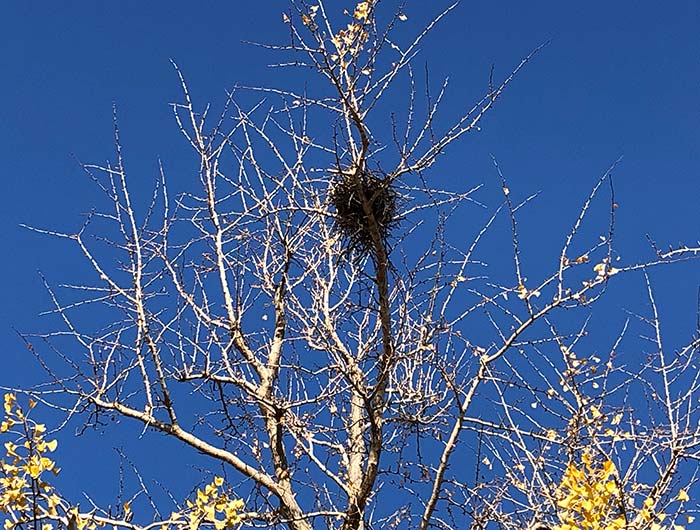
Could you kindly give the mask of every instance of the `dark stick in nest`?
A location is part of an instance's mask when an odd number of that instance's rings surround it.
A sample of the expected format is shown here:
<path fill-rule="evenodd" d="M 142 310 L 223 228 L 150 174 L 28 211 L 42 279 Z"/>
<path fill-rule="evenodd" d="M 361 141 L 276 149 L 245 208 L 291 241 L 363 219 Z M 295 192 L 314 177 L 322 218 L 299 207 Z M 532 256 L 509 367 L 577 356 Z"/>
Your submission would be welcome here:
<path fill-rule="evenodd" d="M 346 254 L 355 253 L 359 259 L 369 256 L 376 257 L 376 247 L 371 228 L 370 218 L 366 213 L 364 203 L 366 203 L 376 226 L 381 243 L 386 247 L 393 228 L 399 223 L 398 210 L 398 203 L 399 195 L 387 178 L 380 178 L 365 170 L 361 172 L 350 174 L 346 174 L 332 184 L 329 195 L 332 203 L 336 210 L 335 229 L 345 241 L 345 250 Z"/>

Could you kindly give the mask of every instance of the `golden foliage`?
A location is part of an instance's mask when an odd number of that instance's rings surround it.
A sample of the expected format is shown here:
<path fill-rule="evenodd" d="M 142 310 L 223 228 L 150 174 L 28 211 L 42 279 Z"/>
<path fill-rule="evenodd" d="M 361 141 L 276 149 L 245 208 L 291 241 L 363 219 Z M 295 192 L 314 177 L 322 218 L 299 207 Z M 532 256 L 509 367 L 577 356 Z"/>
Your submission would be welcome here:
<path fill-rule="evenodd" d="M 340 30 L 334 35 L 330 39 L 335 48 L 335 53 L 331 54 L 331 58 L 339 66 L 341 71 L 347 70 L 348 66 L 356 61 L 362 50 L 363 45 L 368 41 L 369 34 L 365 26 L 371 21 L 372 1 L 362 1 L 357 4 L 352 15 L 353 21 L 347 24 L 346 28 Z"/>
<path fill-rule="evenodd" d="M 213 524 L 216 530 L 233 527 L 241 521 L 240 511 L 244 506 L 242 499 L 232 499 L 220 489 L 224 482 L 223 478 L 217 476 L 203 489 L 197 490 L 195 500 L 186 502 L 189 512 L 185 514 L 190 530 L 196 530 L 203 523 Z M 174 513 L 171 519 L 179 515 Z M 168 527 L 164 524 L 163 530 Z"/>
<path fill-rule="evenodd" d="M 679 525 L 663 526 L 666 514 L 656 511 L 656 501 L 648 496 L 638 510 L 627 505 L 623 493 L 620 488 L 618 471 L 613 461 L 607 458 L 595 458 L 590 450 L 582 453 L 580 463 L 571 462 L 567 467 L 556 491 L 559 522 L 551 528 L 555 530 L 623 530 L 630 527 L 630 522 L 634 519 L 641 522 L 650 530 L 685 530 Z M 682 502 L 689 500 L 686 490 L 681 490 L 675 500 Z"/>
<path fill-rule="evenodd" d="M 581 464 L 571 463 L 567 466 L 557 491 L 557 505 L 559 509 L 559 523 L 554 530 L 618 530 L 624 528 L 626 524 L 625 516 L 620 515 L 619 505 L 620 493 L 617 483 L 617 470 L 615 465 L 611 460 L 607 459 L 601 462 L 594 459 L 590 452 L 584 452 L 581 457 Z"/>
<path fill-rule="evenodd" d="M 5 458 L 0 461 L 0 512 L 5 513 L 4 530 L 13 530 L 26 525 L 43 530 L 53 530 L 55 524 L 74 530 L 94 530 L 108 523 L 116 527 L 139 528 L 129 522 L 133 515 L 130 501 L 123 504 L 123 518 L 117 519 L 99 516 L 94 513 L 81 514 L 78 508 L 62 498 L 48 481 L 48 476 L 59 474 L 59 470 L 54 461 L 47 455 L 57 450 L 57 440 L 45 440 L 46 426 L 32 420 L 19 405 L 15 394 L 9 393 L 4 396 L 5 419 L 0 425 L 0 433 L 13 433 L 17 435 L 17 440 L 4 442 Z M 211 483 L 196 491 L 195 500 L 186 500 L 186 508 L 172 513 L 169 519 L 159 523 L 162 530 L 170 528 L 195 530 L 204 525 L 217 530 L 232 528 L 241 522 L 241 512 L 245 503 L 240 499 L 233 499 L 223 491 L 224 479 L 215 476 Z M 37 404 L 30 400 L 29 411 Z"/>
<path fill-rule="evenodd" d="M 49 530 L 54 527 L 49 521 L 58 519 L 58 508 L 62 505 L 62 501 L 48 481 L 47 474 L 56 475 L 59 471 L 55 463 L 48 455 L 57 449 L 57 440 L 45 440 L 46 426 L 31 419 L 19 405 L 15 394 L 7 393 L 4 397 L 5 420 L 0 424 L 0 433 L 10 433 L 15 428 L 19 437 L 14 441 L 4 442 L 5 456 L 0 463 L 1 476 L 0 481 L 0 511 L 9 516 L 4 522 L 4 528 L 8 530 L 27 523 L 42 522 L 41 530 Z M 87 521 L 80 520 L 76 527 L 80 530 L 87 525 Z M 29 412 L 37 403 L 29 400 Z M 89 528 L 96 528 L 93 523 Z"/>

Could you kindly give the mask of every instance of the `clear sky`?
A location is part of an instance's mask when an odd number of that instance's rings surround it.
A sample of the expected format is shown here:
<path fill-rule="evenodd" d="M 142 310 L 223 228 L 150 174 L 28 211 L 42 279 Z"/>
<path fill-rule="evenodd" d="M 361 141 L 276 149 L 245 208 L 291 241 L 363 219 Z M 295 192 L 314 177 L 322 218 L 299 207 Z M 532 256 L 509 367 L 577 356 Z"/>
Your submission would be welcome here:
<path fill-rule="evenodd" d="M 623 262 L 650 259 L 651 252 L 643 236 L 648 233 L 662 245 L 699 241 L 700 155 L 700 4 L 696 0 L 563 2 L 559 0 L 488 2 L 464 1 L 424 44 L 417 64 L 427 63 L 436 89 L 444 77 L 451 78 L 443 117 L 471 104 L 486 91 L 492 63 L 497 77 L 505 76 L 532 48 L 547 40 L 551 42 L 521 74 L 483 123 L 481 132 L 453 145 L 432 176 L 454 186 L 496 182 L 490 156 L 495 155 L 518 196 L 541 193 L 525 215 L 532 258 L 557 250 L 565 229 L 598 176 L 620 156 L 625 157 L 615 173 L 618 227 Z M 113 155 L 111 112 L 113 102 L 118 106 L 127 159 L 137 189 L 148 190 L 160 158 L 176 175 L 178 164 L 188 159 L 187 147 L 177 132 L 168 103 L 179 99 L 179 85 L 169 59 L 178 62 L 198 102 L 222 102 L 226 90 L 238 83 L 284 86 L 286 73 L 265 67 L 276 60 L 270 52 L 246 45 L 245 41 L 282 42 L 286 36 L 281 14 L 287 4 L 278 0 L 185 2 L 181 0 L 58 1 L 4 1 L 0 9 L 0 169 L 3 203 L 0 219 L 5 256 L 0 265 L 5 284 L 0 311 L 0 342 L 3 359 L 0 384 L 10 386 L 34 382 L 39 375 L 13 328 L 28 332 L 43 329 L 38 313 L 50 306 L 37 271 L 56 284 L 82 268 L 72 248 L 21 229 L 20 223 L 74 231 L 97 197 L 75 160 L 101 162 Z M 655 275 L 669 327 L 687 336 L 692 331 L 696 291 L 700 282 L 700 264 L 694 262 Z M 405 10 L 408 24 L 417 29 L 446 2 L 408 0 Z M 636 309 L 639 284 L 619 293 L 615 308 Z"/>

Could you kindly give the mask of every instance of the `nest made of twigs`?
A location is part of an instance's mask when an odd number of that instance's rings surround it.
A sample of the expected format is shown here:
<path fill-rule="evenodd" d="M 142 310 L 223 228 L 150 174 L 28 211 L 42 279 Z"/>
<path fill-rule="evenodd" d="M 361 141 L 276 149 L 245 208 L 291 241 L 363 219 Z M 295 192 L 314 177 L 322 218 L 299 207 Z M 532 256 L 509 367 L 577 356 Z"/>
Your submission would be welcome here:
<path fill-rule="evenodd" d="M 398 224 L 399 194 L 393 186 L 391 180 L 385 177 L 379 177 L 366 170 L 341 175 L 331 186 L 329 193 L 330 200 L 336 210 L 335 229 L 344 240 L 345 252 L 359 258 L 370 256 L 376 257 L 377 249 L 374 233 L 376 233 L 385 249 L 394 227 Z M 376 228 L 376 232 L 372 228 L 373 223 Z"/>

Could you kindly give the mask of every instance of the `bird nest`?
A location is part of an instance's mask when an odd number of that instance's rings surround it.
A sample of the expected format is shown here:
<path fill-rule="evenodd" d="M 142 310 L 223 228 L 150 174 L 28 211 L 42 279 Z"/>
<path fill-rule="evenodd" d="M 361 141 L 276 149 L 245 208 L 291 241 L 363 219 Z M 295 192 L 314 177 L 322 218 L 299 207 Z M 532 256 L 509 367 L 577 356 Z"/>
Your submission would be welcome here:
<path fill-rule="evenodd" d="M 398 224 L 399 195 L 389 179 L 378 177 L 367 171 L 344 174 L 332 184 L 329 194 L 330 200 L 336 210 L 335 229 L 344 240 L 346 252 L 360 258 L 369 256 L 376 257 L 377 249 L 375 238 L 376 233 L 385 249 L 393 228 Z"/>

